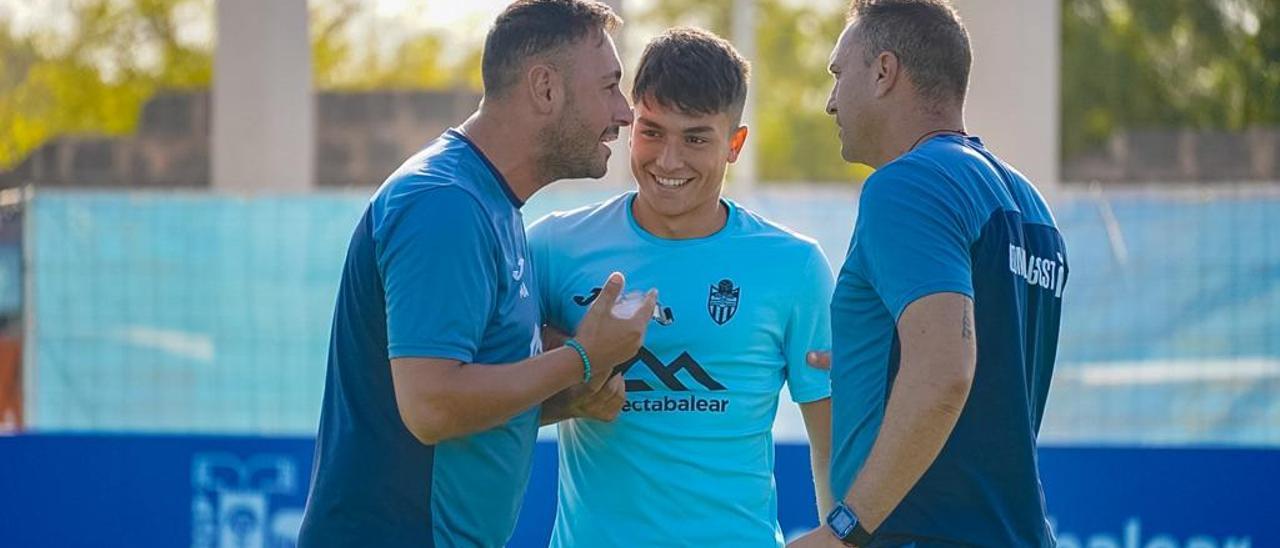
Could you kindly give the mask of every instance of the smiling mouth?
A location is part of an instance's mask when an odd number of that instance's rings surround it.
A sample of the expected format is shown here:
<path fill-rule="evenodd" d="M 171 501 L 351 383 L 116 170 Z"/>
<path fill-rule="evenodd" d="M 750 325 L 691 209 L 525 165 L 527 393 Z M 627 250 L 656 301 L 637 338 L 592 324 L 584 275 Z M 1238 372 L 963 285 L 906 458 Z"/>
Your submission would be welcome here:
<path fill-rule="evenodd" d="M 659 177 L 655 175 L 654 178 L 659 185 L 666 188 L 679 188 L 690 182 L 693 178 L 671 178 Z"/>

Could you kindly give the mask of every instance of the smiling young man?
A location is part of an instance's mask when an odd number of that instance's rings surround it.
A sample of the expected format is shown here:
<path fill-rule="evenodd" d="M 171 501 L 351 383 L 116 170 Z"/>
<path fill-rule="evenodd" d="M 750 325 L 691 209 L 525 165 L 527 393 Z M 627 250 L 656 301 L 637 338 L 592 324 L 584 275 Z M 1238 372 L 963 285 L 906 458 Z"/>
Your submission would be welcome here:
<path fill-rule="evenodd" d="M 828 373 L 806 365 L 806 352 L 829 348 L 828 306 L 833 280 L 829 264 L 816 242 L 766 220 L 720 195 L 726 167 L 737 159 L 748 134 L 740 119 L 747 92 L 748 66 L 729 43 L 703 30 L 674 28 L 650 42 L 642 55 L 633 90 L 636 116 L 631 139 L 630 167 L 639 188 L 601 203 L 545 217 L 530 228 L 530 241 L 548 325 L 572 334 L 597 296 L 601 275 L 618 269 L 636 284 L 659 289 L 661 299 L 640 353 L 616 367 L 627 390 L 615 422 L 593 420 L 600 414 L 548 404 L 543 421 L 578 415 L 560 423 L 559 503 L 551 546 L 777 546 L 782 542 L 773 479 L 772 425 L 784 382 L 800 406 L 810 435 L 821 509 L 829 508 L 826 477 L 830 430 Z"/>

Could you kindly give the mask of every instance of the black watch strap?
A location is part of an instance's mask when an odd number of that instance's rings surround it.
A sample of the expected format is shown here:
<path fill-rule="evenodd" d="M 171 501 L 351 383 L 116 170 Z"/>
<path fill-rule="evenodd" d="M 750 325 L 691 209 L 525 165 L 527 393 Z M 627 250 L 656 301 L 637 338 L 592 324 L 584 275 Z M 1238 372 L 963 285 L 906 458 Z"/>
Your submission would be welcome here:
<path fill-rule="evenodd" d="M 841 539 L 844 544 L 861 548 L 867 547 L 872 539 L 872 534 L 865 529 L 861 523 L 857 523 L 853 528 L 848 535 Z"/>

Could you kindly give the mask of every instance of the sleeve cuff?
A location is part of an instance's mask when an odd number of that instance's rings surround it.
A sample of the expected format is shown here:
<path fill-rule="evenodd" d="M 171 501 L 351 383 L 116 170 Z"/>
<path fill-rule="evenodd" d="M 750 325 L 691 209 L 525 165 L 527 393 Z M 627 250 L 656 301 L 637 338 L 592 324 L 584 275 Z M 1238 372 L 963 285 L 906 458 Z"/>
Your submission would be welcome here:
<path fill-rule="evenodd" d="M 972 299 L 973 295 L 972 283 L 955 280 L 949 280 L 925 284 L 917 287 L 905 293 L 894 303 L 888 303 L 893 313 L 895 326 L 906 309 L 912 303 L 922 298 L 933 294 L 951 292 L 965 295 Z"/>
<path fill-rule="evenodd" d="M 790 389 L 791 398 L 794 403 L 801 404 L 810 403 L 831 397 L 831 391 L 829 386 L 824 387 L 816 387 L 805 390 Z"/>
<path fill-rule="evenodd" d="M 388 355 L 390 359 L 405 358 L 423 358 L 456 360 L 466 363 L 472 363 L 474 356 L 473 352 L 453 347 L 426 345 L 393 344 L 388 346 Z"/>

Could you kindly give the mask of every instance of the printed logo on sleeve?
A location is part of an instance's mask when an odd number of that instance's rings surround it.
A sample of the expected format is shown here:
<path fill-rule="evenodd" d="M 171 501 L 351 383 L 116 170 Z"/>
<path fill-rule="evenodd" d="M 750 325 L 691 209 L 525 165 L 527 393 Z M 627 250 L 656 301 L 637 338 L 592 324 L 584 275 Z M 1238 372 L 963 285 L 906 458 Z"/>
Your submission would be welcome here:
<path fill-rule="evenodd" d="M 1029 285 L 1038 286 L 1053 292 L 1056 298 L 1061 298 L 1066 276 L 1066 266 L 1064 257 L 1061 253 L 1057 253 L 1057 260 L 1039 257 L 1028 253 L 1023 247 L 1009 244 L 1009 269 L 1014 275 L 1025 279 Z"/>

